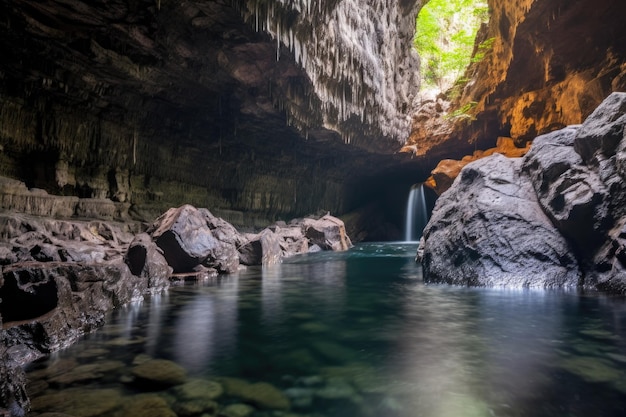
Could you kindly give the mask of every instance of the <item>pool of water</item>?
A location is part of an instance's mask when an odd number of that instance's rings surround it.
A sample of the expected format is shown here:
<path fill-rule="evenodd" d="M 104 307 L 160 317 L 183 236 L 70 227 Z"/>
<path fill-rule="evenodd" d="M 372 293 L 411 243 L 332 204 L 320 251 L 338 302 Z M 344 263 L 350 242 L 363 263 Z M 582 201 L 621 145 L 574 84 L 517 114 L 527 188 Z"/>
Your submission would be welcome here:
<path fill-rule="evenodd" d="M 34 415 L 55 412 L 77 417 L 106 416 L 304 416 L 327 417 L 393 416 L 402 417 L 545 416 L 626 416 L 626 303 L 623 298 L 577 292 L 471 288 L 424 284 L 419 266 L 414 263 L 415 244 L 398 243 L 362 244 L 345 253 L 322 253 L 299 256 L 269 268 L 254 268 L 207 282 L 175 284 L 168 292 L 110 313 L 105 327 L 84 337 L 78 344 L 27 367 Z M 184 369 L 185 380 L 157 386 L 137 384 L 135 368 L 153 359 L 163 359 Z M 207 396 L 189 393 L 203 381 L 219 391 Z"/>

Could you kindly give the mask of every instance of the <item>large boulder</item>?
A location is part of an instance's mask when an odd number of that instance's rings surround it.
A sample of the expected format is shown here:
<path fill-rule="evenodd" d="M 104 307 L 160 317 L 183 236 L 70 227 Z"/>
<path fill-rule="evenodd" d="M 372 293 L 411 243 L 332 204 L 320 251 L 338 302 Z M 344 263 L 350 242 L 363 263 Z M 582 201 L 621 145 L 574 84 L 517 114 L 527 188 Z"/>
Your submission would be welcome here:
<path fill-rule="evenodd" d="M 583 163 L 581 156 L 575 150 L 573 145 L 579 131 L 579 126 L 572 126 L 536 138 L 530 151 L 524 160 L 523 169 L 529 176 L 542 208 L 562 234 L 572 241 L 578 250 L 603 243 L 603 235 L 607 229 L 609 217 L 609 191 L 597 173 Z"/>
<path fill-rule="evenodd" d="M 170 209 L 158 218 L 148 231 L 157 244 L 162 250 L 167 261 L 176 273 L 189 272 L 204 262 L 218 245 L 218 241 L 212 234 L 202 213 L 192 205 L 184 205 L 177 208 Z"/>
<path fill-rule="evenodd" d="M 346 250 L 352 247 L 352 243 L 346 232 L 344 223 L 339 219 L 328 214 L 318 219 L 306 218 L 302 223 L 304 234 L 312 245 L 316 245 L 323 250 L 342 251 Z"/>
<path fill-rule="evenodd" d="M 577 286 L 580 276 L 578 265 L 565 238 L 561 236 L 540 207 L 528 178 L 521 174 L 521 159 L 507 159 L 498 153 L 491 157 L 473 162 L 464 168 L 452 187 L 438 199 L 430 221 L 424 232 L 425 243 L 423 250 L 424 280 L 463 285 L 490 286 L 537 287 Z"/>
<path fill-rule="evenodd" d="M 486 284 L 511 284 L 510 266 L 519 264 L 521 273 L 531 277 L 522 285 L 530 285 L 543 281 L 545 285 L 574 285 L 579 274 L 578 285 L 618 293 L 626 293 L 626 93 L 613 93 L 580 125 L 571 126 L 536 138 L 530 151 L 521 162 L 496 155 L 465 167 L 451 189 L 442 195 L 435 208 L 432 219 L 425 231 L 425 240 L 422 248 L 425 277 L 430 280 L 481 285 Z"/>

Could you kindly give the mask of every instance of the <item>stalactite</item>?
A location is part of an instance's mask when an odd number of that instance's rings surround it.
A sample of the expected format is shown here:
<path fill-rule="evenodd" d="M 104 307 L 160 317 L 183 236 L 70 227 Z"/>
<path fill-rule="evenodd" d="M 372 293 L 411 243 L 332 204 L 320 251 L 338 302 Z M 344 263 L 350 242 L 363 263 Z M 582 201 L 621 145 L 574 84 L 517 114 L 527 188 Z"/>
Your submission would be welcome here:
<path fill-rule="evenodd" d="M 372 124 L 368 129 L 403 142 L 408 134 L 410 121 L 403 109 L 410 108 L 419 84 L 418 77 L 419 66 L 418 59 L 412 48 L 415 20 L 419 5 L 415 4 L 409 12 L 393 0 L 374 0 L 366 2 L 355 0 L 337 0 L 317 1 L 317 8 L 312 7 L 311 0 L 233 0 L 234 7 L 259 31 L 259 25 L 276 40 L 276 60 L 280 59 L 281 44 L 291 51 L 295 60 L 307 73 L 314 87 L 313 93 L 321 103 L 320 108 L 310 107 L 302 119 L 290 122 L 302 129 L 308 126 L 312 120 L 325 120 L 325 126 L 341 132 L 345 130 L 355 134 L 355 127 L 351 126 L 350 120 L 363 120 Z M 408 85 L 414 86 L 414 92 L 401 91 Z M 305 99 L 296 101 L 301 104 L 310 101 Z"/>

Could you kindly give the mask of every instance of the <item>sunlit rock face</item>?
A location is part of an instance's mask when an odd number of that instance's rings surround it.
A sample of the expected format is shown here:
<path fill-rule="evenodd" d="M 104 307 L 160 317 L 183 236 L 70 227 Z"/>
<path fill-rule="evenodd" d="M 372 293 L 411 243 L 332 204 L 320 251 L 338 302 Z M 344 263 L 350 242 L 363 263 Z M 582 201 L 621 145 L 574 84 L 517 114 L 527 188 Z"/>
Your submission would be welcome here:
<path fill-rule="evenodd" d="M 431 144 L 427 142 L 419 148 L 421 153 L 443 158 L 471 153 L 475 147 L 482 149 L 491 148 L 499 136 L 510 137 L 521 145 L 539 135 L 562 128 L 567 125 L 581 123 L 612 91 L 623 91 L 626 87 L 626 33 L 621 16 L 626 13 L 626 3 L 609 0 L 600 0 L 592 2 L 574 2 L 566 0 L 524 0 L 518 1 L 488 0 L 492 14 L 489 24 L 479 32 L 477 43 L 493 38 L 493 50 L 471 68 L 466 75 L 469 81 L 459 100 L 462 105 L 474 102 L 470 115 L 477 118 L 469 123 L 465 120 L 455 125 L 452 133 L 444 130 L 443 138 L 437 136 L 438 141 Z"/>
<path fill-rule="evenodd" d="M 340 214 L 352 209 L 351 195 L 372 176 L 396 167 L 404 158 L 393 154 L 406 134 L 403 112 L 411 106 L 412 83 L 419 66 L 410 44 L 418 5 L 413 1 L 391 2 L 271 2 L 140 0 L 10 2 L 2 0 L 0 10 L 0 175 L 24 181 L 28 187 L 67 196 L 108 200 L 127 205 L 148 220 L 170 207 L 188 203 L 213 209 L 217 214 L 240 226 L 264 226 L 276 218 L 293 218 L 322 210 Z"/>
<path fill-rule="evenodd" d="M 298 64 L 305 70 L 313 85 L 312 91 L 305 91 L 299 102 L 288 107 L 288 111 L 296 124 L 305 130 L 320 119 L 324 127 L 340 132 L 346 142 L 364 142 L 370 136 L 395 140 L 402 144 L 409 133 L 409 112 L 412 108 L 415 95 L 419 88 L 419 60 L 412 47 L 415 25 L 415 17 L 423 0 L 393 1 L 387 0 L 361 1 L 357 0 L 329 1 L 244 0 L 239 2 L 240 11 L 256 29 L 266 31 L 292 51 Z M 280 48 L 276 48 L 279 60 Z"/>
<path fill-rule="evenodd" d="M 513 3 L 500 0 L 493 0 L 492 6 L 494 14 L 488 36 L 496 36 L 493 54 L 477 71 L 488 69 L 490 82 L 479 82 L 467 89 L 467 96 L 477 102 L 488 112 L 493 112 L 497 106 L 501 108 L 497 114 L 503 127 L 510 130 L 510 135 L 520 141 L 531 140 L 536 136 L 571 124 L 582 123 L 610 92 L 622 90 L 626 85 L 626 31 L 620 18 L 626 11 L 626 4 L 609 0 L 582 2 L 544 0 L 526 1 Z"/>

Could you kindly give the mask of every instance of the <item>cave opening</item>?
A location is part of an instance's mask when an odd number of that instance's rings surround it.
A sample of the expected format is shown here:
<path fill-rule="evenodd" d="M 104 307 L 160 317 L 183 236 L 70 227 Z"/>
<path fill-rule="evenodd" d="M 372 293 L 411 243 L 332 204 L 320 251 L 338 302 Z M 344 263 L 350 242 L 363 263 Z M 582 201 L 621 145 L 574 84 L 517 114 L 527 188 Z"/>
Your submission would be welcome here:
<path fill-rule="evenodd" d="M 488 45 L 484 42 L 476 46 L 476 41 L 479 30 L 486 25 L 490 16 L 489 6 L 485 0 L 430 0 L 420 11 L 416 19 L 416 31 L 414 41 L 414 46 L 421 58 L 421 86 L 423 95 L 433 97 L 441 93 L 458 94 L 463 85 L 470 81 L 464 76 L 469 64 L 483 58 Z"/>

